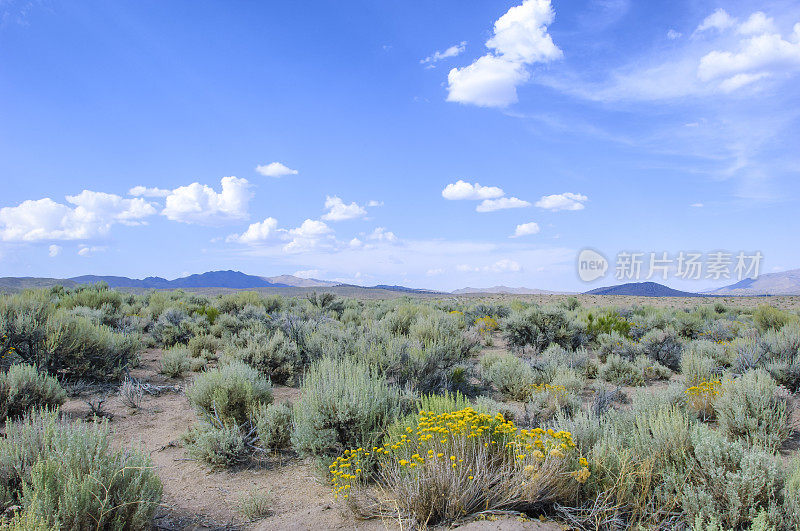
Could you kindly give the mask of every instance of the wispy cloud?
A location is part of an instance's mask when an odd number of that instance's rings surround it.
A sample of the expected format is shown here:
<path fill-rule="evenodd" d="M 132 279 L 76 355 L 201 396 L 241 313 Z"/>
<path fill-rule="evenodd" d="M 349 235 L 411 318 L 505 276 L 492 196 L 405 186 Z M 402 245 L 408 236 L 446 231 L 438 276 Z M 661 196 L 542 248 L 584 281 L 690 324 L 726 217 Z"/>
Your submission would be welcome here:
<path fill-rule="evenodd" d="M 436 63 L 444 59 L 455 57 L 464 52 L 467 42 L 463 41 L 458 44 L 451 46 L 443 51 L 437 51 L 421 60 L 420 59 L 420 64 L 426 65 L 426 68 L 435 68 Z"/>

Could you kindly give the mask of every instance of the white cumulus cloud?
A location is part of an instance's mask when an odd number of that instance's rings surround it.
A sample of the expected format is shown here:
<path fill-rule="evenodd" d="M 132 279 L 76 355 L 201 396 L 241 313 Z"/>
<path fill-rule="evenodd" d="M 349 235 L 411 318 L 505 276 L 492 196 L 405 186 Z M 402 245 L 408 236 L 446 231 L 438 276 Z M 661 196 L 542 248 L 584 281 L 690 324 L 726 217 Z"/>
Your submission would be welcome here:
<path fill-rule="evenodd" d="M 515 238 L 528 235 L 538 234 L 540 231 L 539 225 L 535 222 L 531 222 L 518 225 L 517 224 L 514 234 L 509 237 Z"/>
<path fill-rule="evenodd" d="M 343 200 L 337 196 L 327 196 L 325 203 L 325 208 L 327 211 L 321 218 L 329 221 L 339 221 L 357 218 L 365 216 L 367 212 L 363 207 L 354 202 L 346 205 Z"/>
<path fill-rule="evenodd" d="M 48 253 L 49 257 L 54 257 L 58 256 L 61 252 L 62 251 L 62 247 L 58 245 L 52 244 L 51 244 L 48 249 Z"/>
<path fill-rule="evenodd" d="M 37 200 L 27 200 L 14 207 L 5 207 L 0 210 L 0 239 L 7 241 L 72 240 L 82 240 L 106 235 L 114 224 L 136 225 L 143 223 L 143 219 L 156 213 L 155 207 L 141 198 L 125 199 L 117 195 L 85 190 L 79 194 L 65 197 L 68 203 L 74 206 L 58 203 L 49 198 L 44 198 Z"/>
<path fill-rule="evenodd" d="M 229 242 L 236 242 L 246 244 L 253 244 L 262 243 L 271 239 L 277 236 L 278 226 L 278 222 L 275 218 L 269 217 L 263 221 L 251 224 L 245 232 L 240 235 L 236 234 L 229 235 L 225 240 Z"/>
<path fill-rule="evenodd" d="M 559 58 L 563 55 L 561 50 L 556 46 L 547 30 L 547 26 L 554 20 L 554 12 L 550 0 L 525 0 L 522 4 L 511 8 L 495 22 L 493 35 L 485 44 L 492 52 L 481 57 L 466 67 L 452 69 L 448 75 L 448 101 L 488 107 L 505 107 L 517 101 L 517 86 L 527 81 L 530 77 L 529 66 L 535 63 L 546 63 Z"/>
<path fill-rule="evenodd" d="M 442 191 L 442 197 L 449 200 L 478 200 L 498 198 L 504 195 L 503 190 L 497 187 L 489 186 L 483 186 L 478 183 L 469 183 L 459 179 L 457 182 L 448 184 Z"/>
<path fill-rule="evenodd" d="M 481 202 L 476 208 L 476 212 L 491 212 L 506 209 L 530 207 L 531 203 L 515 197 L 504 197 L 497 199 L 487 199 Z"/>
<path fill-rule="evenodd" d="M 265 165 L 257 165 L 255 170 L 261 175 L 271 177 L 280 177 L 292 175 L 298 175 L 298 171 L 290 168 L 279 162 L 273 162 Z"/>
<path fill-rule="evenodd" d="M 186 223 L 192 223 L 206 225 L 214 225 L 235 220 L 240 220 L 248 216 L 248 206 L 251 195 L 247 179 L 230 176 L 221 178 L 221 192 L 216 192 L 211 186 L 194 183 L 174 189 L 166 198 L 166 205 L 161 214 L 171 220 Z"/>
<path fill-rule="evenodd" d="M 319 246 L 325 240 L 331 237 L 332 230 L 328 225 L 323 222 L 318 220 L 307 219 L 300 225 L 302 226 L 288 230 L 287 237 L 292 240 L 283 247 L 284 251 L 289 252 L 300 252 L 313 249 Z"/>
<path fill-rule="evenodd" d="M 741 40 L 736 50 L 713 50 L 701 58 L 697 70 L 697 76 L 703 82 L 718 82 L 721 90 L 729 92 L 764 78 L 800 69 L 800 24 L 796 24 L 792 40 L 787 40 L 777 33 L 760 33 Z"/>
<path fill-rule="evenodd" d="M 553 211 L 566 210 L 581 210 L 585 208 L 584 203 L 589 200 L 587 196 L 580 194 L 566 192 L 566 193 L 542 196 L 540 200 L 535 203 L 537 207 Z"/>

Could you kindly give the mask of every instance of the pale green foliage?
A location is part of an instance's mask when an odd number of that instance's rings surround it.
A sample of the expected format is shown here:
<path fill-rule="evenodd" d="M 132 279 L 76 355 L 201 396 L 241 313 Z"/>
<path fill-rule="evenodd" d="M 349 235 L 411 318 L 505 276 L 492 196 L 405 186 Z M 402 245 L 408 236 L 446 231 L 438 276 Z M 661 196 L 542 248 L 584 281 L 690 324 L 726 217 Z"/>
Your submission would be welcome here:
<path fill-rule="evenodd" d="M 641 354 L 640 344 L 614 331 L 610 333 L 604 333 L 599 335 L 597 339 L 599 347 L 597 352 L 599 360 L 605 364 L 609 356 L 615 355 L 627 360 L 631 361 Z"/>
<path fill-rule="evenodd" d="M 148 459 L 144 454 L 112 448 L 108 424 L 73 422 L 59 419 L 56 413 L 35 413 L 20 421 L 7 423 L 5 429 L 6 438 L 0 439 L 0 488 L 6 495 L 5 504 L 22 505 L 25 519 L 65 529 L 148 529 L 153 515 L 161 498 L 162 486 Z"/>
<path fill-rule="evenodd" d="M 632 362 L 616 354 L 610 354 L 605 363 L 600 367 L 598 375 L 600 379 L 616 385 L 625 386 L 635 386 L 644 385 L 644 377 L 641 371 L 637 369 L 636 365 Z"/>
<path fill-rule="evenodd" d="M 718 378 L 719 374 L 717 362 L 713 358 L 706 356 L 694 349 L 690 347 L 683 356 L 681 362 L 681 373 L 684 375 L 686 387 L 696 386 L 704 381 L 710 381 Z"/>
<path fill-rule="evenodd" d="M 510 345 L 519 348 L 530 346 L 537 351 L 542 351 L 552 344 L 557 344 L 567 348 L 575 348 L 584 344 L 588 339 L 584 323 L 573 320 L 565 309 L 556 307 L 540 307 L 536 306 L 513 313 L 502 321 L 502 329 L 507 340 Z"/>
<path fill-rule="evenodd" d="M 278 384 L 295 383 L 302 373 L 303 369 L 307 362 L 307 356 L 302 352 L 297 343 L 289 338 L 282 330 L 278 329 L 269 334 L 260 331 L 248 336 L 243 333 L 235 340 L 242 345 L 233 345 L 225 350 L 225 357 L 240 360 L 250 365 L 269 377 L 274 382 Z"/>
<path fill-rule="evenodd" d="M 292 420 L 293 418 L 290 404 L 285 403 L 283 404 L 276 404 L 262 405 L 256 409 L 253 415 L 253 422 L 256 428 L 260 447 L 267 450 L 282 450 L 290 447 L 291 443 Z"/>
<path fill-rule="evenodd" d="M 55 378 L 39 372 L 35 367 L 28 365 L 12 365 L 6 373 L 0 373 L 0 422 L 7 417 L 17 418 L 34 409 L 49 407 L 55 407 L 63 404 L 66 398 L 66 394 L 64 390 Z"/>
<path fill-rule="evenodd" d="M 360 362 L 349 359 L 338 360 L 329 358 L 324 358 L 311 366 L 304 380 L 301 390 L 301 398 L 294 404 L 294 430 L 292 436 L 293 445 L 301 454 L 322 455 L 338 453 L 347 448 L 372 447 L 379 439 L 382 431 L 399 413 L 400 393 L 387 383 L 376 370 Z"/>
<path fill-rule="evenodd" d="M 800 528 L 800 457 L 796 456 L 789 464 L 787 475 L 784 488 L 784 494 L 786 502 L 786 510 L 788 523 L 796 529 Z"/>
<path fill-rule="evenodd" d="M 504 395 L 511 399 L 524 400 L 530 396 L 531 387 L 534 383 L 534 372 L 530 365 L 512 354 L 506 354 L 497 356 L 484 356 L 481 361 L 482 373 L 485 380 L 493 385 Z"/>
<path fill-rule="evenodd" d="M 256 370 L 249 366 L 240 362 L 234 362 L 219 368 L 203 372 L 196 377 L 193 385 L 187 392 L 187 396 L 190 402 L 205 419 L 215 419 L 224 424 L 235 423 L 241 426 L 250 420 L 254 409 L 262 404 L 268 404 L 272 402 L 272 390 L 270 382 Z"/>
<path fill-rule="evenodd" d="M 636 369 L 642 376 L 645 381 L 662 380 L 669 379 L 673 372 L 668 368 L 662 365 L 657 361 L 651 359 L 645 356 L 639 356 L 634 361 L 634 365 Z"/>
<path fill-rule="evenodd" d="M 179 378 L 191 368 L 190 364 L 189 351 L 186 347 L 174 347 L 163 352 L 160 364 L 160 373 L 173 378 Z"/>
<path fill-rule="evenodd" d="M 730 438 L 743 440 L 751 445 L 759 445 L 774 453 L 788 437 L 790 432 L 788 398 L 780 390 L 769 374 L 762 370 L 752 370 L 736 380 L 723 382 L 720 394 L 714 403 L 720 431 Z"/>
<path fill-rule="evenodd" d="M 797 323 L 797 316 L 765 304 L 759 306 L 753 313 L 753 321 L 760 331 L 764 332 L 768 330 L 779 330 L 788 323 Z"/>
<path fill-rule="evenodd" d="M 184 436 L 188 454 L 193 457 L 203 460 L 215 467 L 229 467 L 244 461 L 249 454 L 241 427 L 233 421 L 222 425 L 206 421 L 202 421 L 190 429 Z"/>
<path fill-rule="evenodd" d="M 682 506 L 690 521 L 698 519 L 703 522 L 716 521 L 726 529 L 739 528 L 751 523 L 764 511 L 773 515 L 773 519 L 779 519 L 780 510 L 778 497 L 781 489 L 782 475 L 779 459 L 760 449 L 748 447 L 737 441 L 727 441 L 723 436 L 704 426 L 695 426 L 691 436 L 692 456 L 688 463 L 691 467 L 691 472 L 681 493 Z"/>
<path fill-rule="evenodd" d="M 187 346 L 190 352 L 192 358 L 204 357 L 215 358 L 218 350 L 222 349 L 223 342 L 218 338 L 212 335 L 201 335 L 192 337 L 188 342 Z"/>

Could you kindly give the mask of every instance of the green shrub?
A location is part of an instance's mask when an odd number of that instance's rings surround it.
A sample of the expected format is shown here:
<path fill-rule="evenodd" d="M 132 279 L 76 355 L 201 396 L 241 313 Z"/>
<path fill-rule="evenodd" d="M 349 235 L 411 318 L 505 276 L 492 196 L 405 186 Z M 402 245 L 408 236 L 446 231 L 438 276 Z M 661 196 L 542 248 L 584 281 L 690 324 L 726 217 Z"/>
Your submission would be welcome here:
<path fill-rule="evenodd" d="M 576 348 L 583 345 L 588 338 L 586 331 L 582 324 L 572 320 L 569 315 L 563 308 L 553 307 L 534 307 L 512 314 L 502 322 L 502 329 L 507 341 L 512 347 L 523 348 L 530 345 L 537 351 L 542 351 L 554 343 L 567 348 Z"/>
<path fill-rule="evenodd" d="M 215 419 L 226 425 L 234 423 L 240 426 L 250 421 L 254 409 L 263 404 L 272 403 L 272 390 L 270 382 L 256 370 L 242 362 L 234 362 L 222 367 L 203 372 L 196 377 L 193 384 L 186 393 L 189 401 L 198 411 L 202 417 L 208 420 Z"/>
<path fill-rule="evenodd" d="M 691 347 L 683 356 L 681 362 L 681 373 L 684 375 L 686 387 L 698 386 L 701 382 L 714 380 L 719 378 L 720 374 L 719 367 L 714 359 L 699 353 Z"/>
<path fill-rule="evenodd" d="M 404 346 L 386 366 L 386 375 L 402 387 L 408 387 L 418 394 L 440 393 L 447 391 L 465 390 L 469 387 L 464 366 L 459 364 L 466 358 L 465 352 L 471 351 L 460 331 L 457 336 L 445 340 L 435 341 L 421 345 L 412 342 Z"/>
<path fill-rule="evenodd" d="M 784 497 L 786 501 L 786 505 L 787 523 L 795 529 L 800 529 L 800 457 L 795 456 L 789 464 L 787 475 L 784 488 Z"/>
<path fill-rule="evenodd" d="M 496 387 L 503 395 L 515 400 L 526 400 L 530 395 L 532 386 L 535 382 L 534 377 L 534 372 L 530 365 L 512 354 L 507 354 L 495 357 L 486 356 L 481 360 L 482 374 L 485 380 Z"/>
<path fill-rule="evenodd" d="M 718 420 L 720 431 L 731 439 L 744 441 L 751 445 L 758 445 L 774 453 L 788 437 L 790 433 L 789 420 L 790 413 L 788 399 L 768 373 L 762 370 L 752 370 L 735 380 L 724 381 L 719 395 L 713 404 Z"/>
<path fill-rule="evenodd" d="M 167 308 L 158 318 L 153 328 L 153 336 L 165 347 L 170 347 L 179 344 L 186 344 L 194 334 L 191 325 L 191 321 L 189 315 L 184 309 L 176 308 Z"/>
<path fill-rule="evenodd" d="M 672 370 L 678 370 L 680 366 L 680 362 L 683 349 L 683 345 L 676 332 L 673 329 L 669 328 L 665 330 L 652 330 L 644 335 L 640 342 L 642 353 L 651 359 L 667 367 Z"/>
<path fill-rule="evenodd" d="M 222 341 L 218 338 L 212 335 L 201 335 L 190 338 L 187 345 L 191 357 L 196 358 L 209 355 L 212 357 L 216 356 L 217 351 L 222 348 Z"/>
<path fill-rule="evenodd" d="M 49 527 L 67 529 L 149 529 L 153 515 L 161 498 L 162 486 L 147 456 L 139 452 L 120 449 L 111 445 L 110 431 L 107 423 L 85 423 L 62 420 L 53 412 L 33 413 L 20 421 L 7 422 L 5 429 L 5 438 L 0 439 L 0 488 L 6 495 L 3 510 L 10 505 L 21 505 L 24 520 L 46 522 Z"/>
<path fill-rule="evenodd" d="M 586 349 L 580 348 L 573 351 L 567 349 L 559 345 L 553 344 L 548 347 L 541 355 L 541 361 L 545 364 L 556 368 L 561 367 L 568 368 L 587 376 L 587 367 L 589 363 L 589 358 Z"/>
<path fill-rule="evenodd" d="M 404 304 L 399 306 L 391 312 L 387 313 L 382 320 L 383 325 L 395 336 L 401 335 L 405 336 L 409 333 L 411 326 L 416 319 L 420 312 L 419 306 L 408 304 Z"/>
<path fill-rule="evenodd" d="M 90 379 L 104 381 L 119 379 L 125 368 L 136 359 L 136 355 L 139 345 L 139 337 L 135 334 L 127 334 L 116 333 L 109 327 L 93 323 L 90 319 L 69 314 L 64 310 L 60 310 L 47 317 L 44 323 L 39 322 L 35 325 L 41 328 L 34 334 L 28 334 L 29 339 L 35 336 L 32 343 L 21 349 L 17 346 L 25 362 L 36 366 L 52 375 L 58 374 L 69 379 Z"/>
<path fill-rule="evenodd" d="M 658 362 L 651 359 L 645 356 L 640 356 L 635 359 L 633 363 L 637 371 L 641 374 L 644 381 L 667 380 L 672 375 L 672 371 Z"/>
<path fill-rule="evenodd" d="M 257 432 L 260 447 L 267 450 L 280 450 L 289 448 L 291 444 L 292 418 L 292 409 L 290 404 L 286 403 L 282 404 L 276 404 L 262 405 L 254 412 L 253 419 Z"/>
<path fill-rule="evenodd" d="M 780 330 L 782 327 L 791 322 L 797 323 L 797 317 L 789 313 L 767 305 L 763 304 L 753 311 L 753 321 L 761 332 L 765 332 L 769 330 Z"/>
<path fill-rule="evenodd" d="M 644 376 L 634 363 L 618 355 L 611 354 L 600 368 L 598 374 L 599 378 L 605 381 L 616 385 L 625 386 L 639 386 L 645 383 Z"/>
<path fill-rule="evenodd" d="M 14 419 L 22 416 L 32 410 L 46 407 L 51 408 L 63 404 L 66 398 L 66 392 L 55 378 L 39 372 L 34 366 L 26 365 L 12 365 L 6 373 L 0 373 L 0 422 L 7 417 Z"/>
<path fill-rule="evenodd" d="M 298 380 L 307 362 L 306 358 L 298 347 L 297 343 L 291 340 L 282 330 L 278 329 L 271 336 L 257 335 L 245 340 L 244 346 L 233 346 L 225 350 L 225 356 L 231 359 L 240 360 L 257 369 L 277 384 L 294 384 Z"/>
<path fill-rule="evenodd" d="M 163 352 L 160 364 L 160 370 L 161 374 L 174 378 L 179 378 L 190 369 L 190 365 L 189 350 L 184 347 L 174 347 Z"/>
<path fill-rule="evenodd" d="M 773 376 L 778 383 L 786 387 L 793 392 L 800 390 L 800 325 L 794 323 L 783 326 L 779 331 L 770 330 L 763 334 L 760 340 L 760 344 L 763 351 L 763 355 L 760 361 L 762 366 Z"/>
<path fill-rule="evenodd" d="M 609 334 L 601 334 L 597 339 L 599 347 L 598 350 L 598 357 L 601 362 L 605 363 L 608 357 L 612 355 L 618 356 L 629 361 L 633 360 L 642 353 L 639 343 L 617 333 L 613 331 Z"/>
<path fill-rule="evenodd" d="M 244 435 L 240 426 L 233 422 L 221 424 L 202 421 L 190 429 L 188 433 L 184 435 L 184 441 L 186 445 L 188 454 L 194 458 L 203 460 L 215 467 L 229 467 L 241 463 L 248 457 L 250 450 L 246 444 Z"/>
<path fill-rule="evenodd" d="M 762 514 L 770 515 L 773 521 L 780 521 L 782 476 L 779 459 L 764 450 L 747 446 L 737 441 L 728 441 L 720 434 L 705 426 L 694 426 L 691 438 L 692 453 L 687 465 L 691 470 L 680 493 L 682 507 L 689 521 L 708 523 L 715 520 L 725 529 L 742 529 L 751 524 Z"/>
<path fill-rule="evenodd" d="M 587 331 L 594 339 L 602 334 L 610 334 L 614 332 L 624 337 L 629 337 L 631 325 L 627 320 L 620 316 L 618 312 L 614 311 L 603 312 L 596 316 L 592 313 L 587 314 Z"/>
<path fill-rule="evenodd" d="M 346 448 L 371 447 L 378 442 L 384 429 L 399 414 L 400 396 L 398 390 L 392 387 L 371 367 L 362 362 L 346 359 L 324 358 L 311 366 L 304 380 L 301 390 L 301 398 L 294 404 L 294 427 L 292 442 L 297 451 L 306 455 L 330 455 L 341 452 Z"/>
<path fill-rule="evenodd" d="M 579 397 L 572 392 L 561 386 L 552 385 L 548 385 L 530 393 L 530 400 L 526 403 L 525 412 L 529 423 L 538 426 L 554 418 L 556 415 L 561 414 L 566 417 L 572 416 L 575 412 L 579 410 L 581 402 Z"/>

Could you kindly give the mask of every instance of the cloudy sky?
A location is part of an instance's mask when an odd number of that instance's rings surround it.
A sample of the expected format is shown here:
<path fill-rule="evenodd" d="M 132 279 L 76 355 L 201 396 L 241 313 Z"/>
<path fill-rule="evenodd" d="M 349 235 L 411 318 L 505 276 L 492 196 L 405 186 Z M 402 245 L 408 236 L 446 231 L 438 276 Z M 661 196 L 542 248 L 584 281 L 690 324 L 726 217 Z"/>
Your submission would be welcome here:
<path fill-rule="evenodd" d="M 169 278 L 215 269 L 234 269 L 258 275 L 293 274 L 365 284 L 394 283 L 441 289 L 502 284 L 550 289 L 583 289 L 574 269 L 577 253 L 588 246 L 612 258 L 620 252 L 762 251 L 764 272 L 800 267 L 798 196 L 800 189 L 800 5 L 796 2 L 733 2 L 585 0 L 350 2 L 290 2 L 98 1 L 72 2 L 0 0 L 0 276 L 157 275 Z"/>

